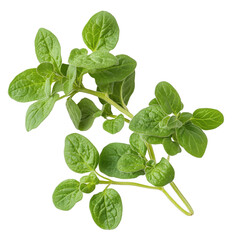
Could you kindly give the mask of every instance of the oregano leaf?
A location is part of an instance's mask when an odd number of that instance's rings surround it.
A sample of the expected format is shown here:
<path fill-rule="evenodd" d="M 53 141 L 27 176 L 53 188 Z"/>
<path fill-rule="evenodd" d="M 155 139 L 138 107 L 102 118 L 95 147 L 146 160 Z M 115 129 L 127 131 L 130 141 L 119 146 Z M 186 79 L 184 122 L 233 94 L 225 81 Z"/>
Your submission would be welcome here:
<path fill-rule="evenodd" d="M 115 229 L 119 224 L 121 220 L 122 216 L 122 203 L 121 198 L 117 191 L 113 189 L 105 189 L 104 191 L 94 195 L 93 196 L 90 201 L 90 205 L 89 205 L 92 217 L 94 221 L 100 228 L 105 229 Z"/>
<path fill-rule="evenodd" d="M 73 208 L 74 205 L 82 199 L 83 195 L 79 187 L 79 183 L 77 180 L 71 179 L 69 179 L 62 182 L 55 188 L 52 198 L 55 207 L 61 210 L 67 211 Z"/>
<path fill-rule="evenodd" d="M 82 115 L 81 111 L 78 105 L 70 98 L 68 98 L 66 102 L 66 107 L 70 117 L 76 129 L 79 129 L 79 127 Z"/>
<path fill-rule="evenodd" d="M 123 128 L 124 124 L 124 116 L 121 114 L 119 115 L 114 119 L 110 120 L 106 120 L 103 124 L 103 129 L 108 132 L 112 134 L 115 134 L 119 132 Z"/>

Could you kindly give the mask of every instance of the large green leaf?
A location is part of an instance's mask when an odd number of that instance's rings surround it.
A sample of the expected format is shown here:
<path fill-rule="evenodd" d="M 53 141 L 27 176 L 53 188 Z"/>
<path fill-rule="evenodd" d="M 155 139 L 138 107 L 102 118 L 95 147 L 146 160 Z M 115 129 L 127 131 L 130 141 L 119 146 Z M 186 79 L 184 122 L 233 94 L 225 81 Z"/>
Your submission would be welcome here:
<path fill-rule="evenodd" d="M 77 130 L 78 129 L 79 131 L 79 127 L 82 115 L 80 110 L 77 104 L 70 98 L 68 98 L 66 102 L 66 107 L 70 117 L 73 123 Z"/>
<path fill-rule="evenodd" d="M 164 126 L 160 128 L 160 123 L 162 120 L 166 115 L 163 111 L 162 113 L 161 107 L 160 107 L 156 105 L 152 105 L 148 107 L 144 109 L 143 109 L 135 115 L 131 121 L 129 126 L 130 130 L 131 130 L 138 133 L 153 136 L 162 137 L 166 137 L 171 135 L 174 131 L 174 129 L 168 128 Z"/>
<path fill-rule="evenodd" d="M 81 112 L 81 120 L 79 126 L 79 130 L 84 131 L 88 130 L 92 125 L 95 119 L 96 118 L 100 116 L 101 116 L 102 112 L 101 110 L 97 108 L 95 104 L 89 99 L 87 98 L 83 98 L 78 104 L 78 106 Z"/>
<path fill-rule="evenodd" d="M 155 186 L 159 186 L 160 187 L 164 186 L 173 181 L 175 173 L 173 168 L 167 159 L 163 158 L 162 157 L 161 161 L 154 166 L 152 168 L 151 166 L 146 168 L 145 170 L 146 174 L 146 177 L 148 181 L 149 182 Z"/>
<path fill-rule="evenodd" d="M 182 103 L 179 95 L 173 86 L 167 82 L 159 82 L 155 89 L 155 95 L 157 99 L 158 102 L 166 113 L 169 114 L 173 113 L 176 114 L 182 110 L 183 109 L 183 105 Z"/>
<path fill-rule="evenodd" d="M 207 145 L 207 138 L 203 131 L 197 126 L 196 126 L 190 122 L 189 122 L 184 125 L 181 128 L 177 129 L 176 133 L 177 139 L 180 145 L 190 154 L 196 157 L 200 158 L 204 155 Z"/>
<path fill-rule="evenodd" d="M 129 139 L 130 145 L 133 150 L 137 152 L 142 156 L 144 157 L 146 154 L 147 148 L 144 141 L 139 134 L 135 133 L 132 133 Z"/>
<path fill-rule="evenodd" d="M 60 71 L 62 62 L 61 53 L 61 48 L 58 40 L 54 34 L 48 30 L 44 29 L 45 28 L 40 28 L 37 33 L 35 40 L 35 49 L 36 55 L 40 63 L 44 62 L 48 62 L 52 63 L 56 70 Z"/>
<path fill-rule="evenodd" d="M 119 132 L 123 128 L 124 124 L 124 116 L 121 114 L 119 115 L 114 119 L 104 121 L 103 125 L 103 129 L 108 132 L 112 134 L 115 134 Z"/>
<path fill-rule="evenodd" d="M 36 102 L 31 105 L 30 106 L 27 111 L 26 116 L 25 124 L 26 126 L 26 130 L 29 131 L 33 129 L 38 127 L 45 119 L 50 113 L 52 110 L 56 101 L 58 100 L 59 96 L 60 95 L 56 94 L 50 97 Z"/>
<path fill-rule="evenodd" d="M 110 67 L 114 65 L 118 64 L 118 59 L 113 55 L 105 51 L 96 51 L 89 55 L 84 55 L 74 49 L 73 50 L 70 54 L 69 60 L 68 60 L 70 64 L 75 66 L 77 67 L 81 67 L 90 70 L 94 69 L 98 69 Z"/>
<path fill-rule="evenodd" d="M 96 148 L 95 147 L 88 139 L 81 135 L 76 133 L 75 133 L 68 135 L 65 140 L 65 145 L 64 152 L 65 160 L 69 168 L 73 171 L 79 173 L 91 172 L 92 171 L 97 167 L 99 160 L 99 154 Z"/>
<path fill-rule="evenodd" d="M 35 68 L 31 69 L 29 69 L 23 72 L 16 76 L 10 84 L 8 91 L 10 97 L 15 100 L 19 102 L 28 102 L 42 99 L 47 96 L 46 95 L 45 89 L 46 83 L 46 78 L 44 78 L 38 74 Z"/>
<path fill-rule="evenodd" d="M 224 122 L 224 118 L 223 114 L 219 111 L 215 109 L 207 108 L 201 108 L 194 111 L 193 116 L 191 119 L 191 120 L 194 124 L 198 126 L 204 130 L 209 130 L 214 129 L 218 127 Z"/>
<path fill-rule="evenodd" d="M 116 57 L 118 60 L 118 64 L 108 68 L 100 69 L 90 72 L 90 74 L 95 80 L 97 85 L 105 85 L 113 82 L 122 81 L 127 77 L 134 72 L 135 69 L 137 64 L 135 60 L 126 55 L 117 55 Z"/>
<path fill-rule="evenodd" d="M 62 182 L 58 185 L 54 191 L 52 198 L 54 203 L 55 207 L 61 210 L 65 210 L 66 211 L 72 209 L 73 206 L 82 199 L 83 195 L 79 187 L 79 182 L 73 179 L 69 179 Z"/>
<path fill-rule="evenodd" d="M 88 47 L 90 49 L 93 51 L 100 50 L 105 50 L 109 51 L 113 49 L 116 45 L 118 41 L 119 37 L 119 28 L 116 19 L 109 13 L 105 11 L 101 11 L 92 16 L 88 22 L 85 26 L 82 33 L 83 39 L 85 43 Z"/>
<path fill-rule="evenodd" d="M 109 176 L 124 179 L 128 179 L 135 178 L 139 176 L 144 174 L 144 171 L 139 171 L 132 173 L 128 173 L 120 172 L 117 167 L 117 164 L 121 156 L 125 154 L 129 154 L 138 155 L 136 152 L 131 149 L 130 145 L 122 143 L 111 143 L 104 147 L 100 155 L 99 167 L 100 171 Z"/>
<path fill-rule="evenodd" d="M 145 159 L 135 154 L 123 154 L 118 161 L 117 166 L 118 170 L 122 172 L 129 173 L 131 173 L 139 171 L 144 169 L 145 167 L 145 163 L 146 163 Z"/>
<path fill-rule="evenodd" d="M 122 203 L 121 198 L 117 191 L 113 189 L 105 189 L 104 191 L 94 195 L 93 196 L 90 201 L 90 205 L 89 205 L 92 217 L 94 221 L 100 228 L 105 229 L 115 229 L 119 224 L 121 220 L 122 216 Z"/>

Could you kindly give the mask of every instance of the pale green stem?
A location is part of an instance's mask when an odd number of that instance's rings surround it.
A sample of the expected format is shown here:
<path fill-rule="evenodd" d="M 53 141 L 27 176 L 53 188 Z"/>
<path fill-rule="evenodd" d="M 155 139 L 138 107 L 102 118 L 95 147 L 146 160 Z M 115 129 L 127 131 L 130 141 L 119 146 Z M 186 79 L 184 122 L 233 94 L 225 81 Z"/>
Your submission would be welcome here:
<path fill-rule="evenodd" d="M 104 93 L 96 91 L 91 90 L 86 88 L 78 88 L 78 91 L 81 92 L 93 95 L 104 100 L 115 107 L 117 109 L 121 112 L 123 113 L 130 118 L 133 118 L 133 116 L 130 112 L 123 108 L 111 99 Z"/>
<path fill-rule="evenodd" d="M 156 162 L 156 160 L 152 145 L 148 143 L 145 143 L 145 144 L 147 148 L 150 160 L 154 160 L 155 164 Z"/>
<path fill-rule="evenodd" d="M 176 207 L 187 216 L 191 216 L 193 213 L 193 211 L 191 211 L 190 210 L 186 204 L 186 201 L 183 201 L 183 202 L 189 210 L 190 212 L 188 212 L 181 207 L 168 193 L 163 187 L 158 187 L 150 186 L 138 183 L 132 182 L 125 182 L 111 181 L 113 180 L 107 181 L 101 181 L 100 179 L 99 184 L 107 184 L 107 187 L 112 184 L 115 185 L 124 185 L 140 187 L 149 189 L 153 189 L 162 191 L 165 195 L 174 205 Z"/>
<path fill-rule="evenodd" d="M 130 123 L 130 120 L 126 118 L 124 118 L 124 121 L 128 123 Z M 115 119 L 117 116 L 115 115 L 109 115 L 109 117 L 111 117 Z"/>

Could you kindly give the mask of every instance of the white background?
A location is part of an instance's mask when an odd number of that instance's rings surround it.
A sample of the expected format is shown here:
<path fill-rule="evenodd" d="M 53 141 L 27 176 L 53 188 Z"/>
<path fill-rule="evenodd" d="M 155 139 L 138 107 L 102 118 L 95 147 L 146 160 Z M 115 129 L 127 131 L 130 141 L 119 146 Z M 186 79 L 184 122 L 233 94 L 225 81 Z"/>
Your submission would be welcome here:
<path fill-rule="evenodd" d="M 239 1 L 226 0 L 177 1 L 131 1 L 81 0 L 55 1 L 46 0 L 36 1 L 14 1 L 8 0 L 1 3 L 0 13 L 1 35 L 0 39 L 1 83 L 0 91 L 1 105 L 0 132 L 1 136 L 0 167 L 0 219 L 1 223 L 0 238 L 4 240 L 15 239 L 33 240 L 52 239 L 105 239 L 145 239 L 151 237 L 170 240 L 177 239 L 240 239 L 239 226 L 239 201 L 240 165 L 239 152 L 240 140 L 239 135 L 240 103 L 239 99 L 240 57 L 240 8 Z M 38 65 L 34 50 L 34 39 L 38 28 L 43 27 L 52 31 L 61 42 L 63 59 L 66 63 L 71 49 L 84 47 L 81 35 L 82 29 L 91 16 L 101 10 L 109 11 L 115 16 L 120 27 L 120 41 L 112 53 L 116 54 L 125 53 L 137 60 L 136 88 L 129 104 L 130 111 L 135 114 L 153 98 L 155 85 L 161 81 L 168 81 L 178 90 L 187 111 L 192 111 L 200 107 L 209 107 L 218 109 L 224 113 L 225 121 L 220 128 L 207 132 L 209 143 L 206 153 L 202 159 L 195 158 L 183 152 L 170 160 L 176 171 L 175 182 L 194 208 L 195 214 L 191 217 L 185 216 L 172 205 L 161 192 L 139 188 L 119 186 L 115 188 L 121 194 L 124 210 L 122 220 L 118 228 L 109 232 L 97 227 L 91 218 L 88 206 L 90 195 L 86 195 L 71 211 L 65 212 L 55 209 L 51 200 L 52 192 L 58 183 L 68 178 L 80 179 L 80 175 L 70 171 L 65 163 L 63 155 L 64 139 L 66 135 L 76 131 L 67 114 L 65 107 L 65 100 L 59 101 L 50 115 L 39 128 L 28 133 L 25 129 L 25 112 L 30 104 L 18 103 L 8 97 L 7 92 L 10 81 L 20 72 Z M 95 144 L 99 151 L 110 142 L 127 142 L 130 132 L 126 126 L 123 132 L 112 136 L 102 130 L 103 119 L 98 119 L 90 131 L 82 133 Z M 159 159 L 166 154 L 159 145 L 156 150 Z M 86 85 L 94 87 L 94 80 L 85 78 Z M 87 95 L 80 94 L 74 99 L 79 100 Z M 100 191 L 104 186 L 98 186 L 96 191 Z M 145 182 L 144 178 L 134 180 Z"/>

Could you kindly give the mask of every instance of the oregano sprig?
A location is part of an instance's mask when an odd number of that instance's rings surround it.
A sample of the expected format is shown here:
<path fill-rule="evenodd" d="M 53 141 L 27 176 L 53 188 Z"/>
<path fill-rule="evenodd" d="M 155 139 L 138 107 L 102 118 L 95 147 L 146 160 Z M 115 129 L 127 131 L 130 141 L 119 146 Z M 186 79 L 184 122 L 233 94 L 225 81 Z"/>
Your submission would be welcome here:
<path fill-rule="evenodd" d="M 100 153 L 90 140 L 84 136 L 77 133 L 70 134 L 65 138 L 64 157 L 67 165 L 72 171 L 84 175 L 76 179 L 68 179 L 61 182 L 54 191 L 52 198 L 56 208 L 67 211 L 73 208 L 86 194 L 90 194 L 97 189 L 99 185 L 105 185 L 103 191 L 97 193 L 92 196 L 89 207 L 93 220 L 102 229 L 115 229 L 121 221 L 123 205 L 119 193 L 109 186 L 119 185 L 140 187 L 160 191 L 181 211 L 190 217 L 193 213 L 193 209 L 173 181 L 176 174 L 170 160 L 170 156 L 175 156 L 184 150 L 193 156 L 200 158 L 204 155 L 208 141 L 204 131 L 214 129 L 220 126 L 224 120 L 222 113 L 216 109 L 206 108 L 200 108 L 191 113 L 182 111 L 184 106 L 179 94 L 171 84 L 163 81 L 158 83 L 155 89 L 155 95 L 148 105 L 134 115 L 128 110 L 127 106 L 135 87 L 135 71 L 137 64 L 134 59 L 124 54 L 113 55 L 110 51 L 114 49 L 119 39 L 119 28 L 116 20 L 110 13 L 103 11 L 92 16 L 81 33 L 88 50 L 82 46 L 71 51 L 68 60 L 68 64 L 62 63 L 60 42 L 53 33 L 43 28 L 38 30 L 35 40 L 35 51 L 40 64 L 34 68 L 26 70 L 16 76 L 9 86 L 9 96 L 18 102 L 33 102 L 27 110 L 26 119 L 26 127 L 27 131 L 37 128 L 48 116 L 58 100 L 66 99 L 66 109 L 75 128 L 80 131 L 86 131 L 90 129 L 96 119 L 102 117 L 104 118 L 103 129 L 111 134 L 115 134 L 128 124 L 132 133 L 129 139 L 129 144 L 114 142 L 104 147 Z M 187 209 L 182 208 L 169 194 L 164 187 L 168 184 L 173 188 Z M 88 73 L 95 81 L 97 89 L 88 89 L 84 87 L 84 77 Z M 85 97 L 78 102 L 73 99 L 76 94 L 84 95 L 84 93 L 97 97 L 102 106 Z M 119 181 L 114 180 L 110 177 L 121 179 L 132 179 L 145 175 L 148 184 L 142 184 L 137 182 Z M 165 152 L 161 158 L 155 156 L 153 145 L 162 145 Z M 120 112 L 115 114 L 112 106 Z"/>

